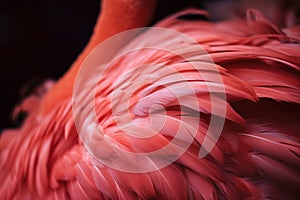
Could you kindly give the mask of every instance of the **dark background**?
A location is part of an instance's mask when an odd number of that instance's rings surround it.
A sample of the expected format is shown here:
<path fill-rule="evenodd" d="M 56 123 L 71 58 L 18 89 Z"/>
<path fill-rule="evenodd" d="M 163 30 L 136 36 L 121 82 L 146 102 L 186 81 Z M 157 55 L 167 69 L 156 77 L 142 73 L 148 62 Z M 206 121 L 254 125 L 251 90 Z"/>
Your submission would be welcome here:
<path fill-rule="evenodd" d="M 0 53 L 1 57 L 0 70 L 0 130 L 5 127 L 10 127 L 18 125 L 18 121 L 14 122 L 11 119 L 11 112 L 13 108 L 24 96 L 21 91 L 22 86 L 31 84 L 35 80 L 49 78 L 58 79 L 69 67 L 86 44 L 92 32 L 100 7 L 100 2 L 97 0 L 61 0 L 11 0 L 0 3 Z M 154 21 L 161 19 L 171 13 L 189 6 L 194 6 L 201 7 L 200 0 L 159 0 L 159 2 Z"/>
<path fill-rule="evenodd" d="M 0 128 L 17 125 L 12 122 L 10 115 L 13 108 L 22 97 L 20 93 L 22 85 L 28 85 L 32 80 L 40 78 L 52 78 L 56 79 L 63 74 L 71 64 L 87 42 L 96 19 L 99 8 L 97 0 L 89 0 L 87 4 L 85 1 L 63 0 L 23 0 L 16 1 L 11 1 L 2 2 L 0 8 L 0 42 L 1 52 L 0 75 Z"/>

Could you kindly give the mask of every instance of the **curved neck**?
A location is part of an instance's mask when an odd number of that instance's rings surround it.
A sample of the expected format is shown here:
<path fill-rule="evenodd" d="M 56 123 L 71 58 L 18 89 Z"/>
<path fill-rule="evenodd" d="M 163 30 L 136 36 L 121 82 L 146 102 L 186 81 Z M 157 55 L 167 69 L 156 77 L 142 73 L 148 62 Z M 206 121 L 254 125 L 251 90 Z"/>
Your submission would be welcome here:
<path fill-rule="evenodd" d="M 50 112 L 57 103 L 71 97 L 73 89 L 73 85 L 78 71 L 83 61 L 96 46 L 103 41 L 114 35 L 127 30 L 140 27 L 147 26 L 151 22 L 152 16 L 154 12 L 156 4 L 156 0 L 103 0 L 101 6 L 101 11 L 97 20 L 92 37 L 82 52 L 75 61 L 72 65 L 70 69 L 65 73 L 63 77 L 59 79 L 55 86 L 46 94 L 42 102 L 41 107 L 41 113 L 46 114 Z"/>

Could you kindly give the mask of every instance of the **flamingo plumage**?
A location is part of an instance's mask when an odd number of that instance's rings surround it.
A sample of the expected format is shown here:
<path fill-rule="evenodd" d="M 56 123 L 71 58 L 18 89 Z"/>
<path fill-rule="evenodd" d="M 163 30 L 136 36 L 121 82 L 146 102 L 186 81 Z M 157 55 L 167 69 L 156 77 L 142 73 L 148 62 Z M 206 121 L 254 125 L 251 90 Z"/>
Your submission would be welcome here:
<path fill-rule="evenodd" d="M 151 29 L 138 32 L 120 43 L 121 50 L 134 48 L 141 49 L 124 56 L 102 72 L 103 76 L 98 81 L 92 76 L 90 81 L 94 81 L 97 87 L 95 91 L 96 121 L 87 117 L 91 111 L 84 98 L 92 92 L 80 84 L 73 88 L 80 76 L 80 67 L 86 63 L 92 53 L 103 57 L 102 52 L 92 50 L 98 45 L 104 44 L 107 39 L 123 31 L 145 26 L 150 22 L 156 1 L 132 1 L 107 0 L 102 2 L 102 10 L 90 42 L 66 74 L 55 83 L 48 81 L 18 106 L 15 112 L 23 111 L 29 114 L 20 128 L 5 130 L 0 136 L 0 193 L 3 199 L 260 199 L 298 199 L 300 195 L 298 187 L 300 183 L 300 139 L 299 135 L 300 71 L 300 26 L 295 26 L 284 29 L 279 28 L 256 10 L 248 10 L 246 19 L 213 23 L 206 21 L 207 15 L 203 10 L 188 9 L 170 16 L 154 25 L 159 30 L 170 30 L 187 36 L 203 47 L 208 54 L 196 52 L 193 43 L 178 42 L 176 35 L 152 34 Z M 174 139 L 178 146 L 187 145 L 185 151 L 173 160 L 176 150 L 169 151 L 156 162 L 149 157 L 147 161 L 154 163 L 151 170 L 134 172 L 144 165 L 126 157 L 119 157 L 117 148 L 124 149 L 128 152 L 152 152 L 170 143 Z M 204 145 L 209 127 L 219 126 L 211 123 L 213 117 L 224 120 L 221 132 L 211 149 L 202 158 L 198 153 Z M 157 46 L 163 49 L 189 50 L 183 52 L 188 60 L 199 65 L 200 72 L 182 58 L 168 52 L 147 50 L 147 46 Z M 142 124 L 147 122 L 152 108 L 152 123 L 159 123 L 160 119 L 165 120 L 162 128 L 153 136 Z M 131 127 L 143 138 L 135 138 L 129 135 L 119 126 L 114 114 L 121 120 L 127 117 L 131 119 L 125 122 L 124 127 Z M 127 91 L 133 91 L 128 102 L 124 101 Z M 174 75 L 174 71 L 184 78 L 183 82 Z M 211 100 L 214 93 L 220 106 Z M 76 105 L 81 105 L 79 113 L 74 107 L 74 100 Z M 195 129 L 197 133 L 190 138 L 190 131 Z M 170 163 L 162 167 L 156 165 L 171 161 Z M 179 129 L 183 133 L 181 137 L 176 136 Z M 79 115 L 79 119 L 74 119 L 74 113 Z M 99 133 L 93 125 L 100 126 Z M 81 96 L 74 99 L 74 92 Z M 223 89 L 225 97 L 221 99 Z M 221 76 L 221 83 L 216 79 Z M 209 57 L 214 63 L 207 61 Z M 186 81 L 191 89 L 187 88 Z M 171 88 L 175 95 L 170 93 Z M 213 141 L 213 137 L 207 139 Z"/>

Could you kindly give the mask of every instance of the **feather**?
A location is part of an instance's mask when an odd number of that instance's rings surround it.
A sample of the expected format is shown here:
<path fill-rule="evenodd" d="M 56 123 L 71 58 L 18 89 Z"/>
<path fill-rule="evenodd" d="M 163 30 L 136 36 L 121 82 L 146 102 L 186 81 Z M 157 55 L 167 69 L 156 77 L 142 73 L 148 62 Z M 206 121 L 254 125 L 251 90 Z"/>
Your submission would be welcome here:
<path fill-rule="evenodd" d="M 15 112 L 30 111 L 20 128 L 5 131 L 0 138 L 0 191 L 4 199 L 209 199 L 245 199 L 272 198 L 272 192 L 278 189 L 281 194 L 288 194 L 292 197 L 300 196 L 297 186 L 299 185 L 300 145 L 298 130 L 299 82 L 300 59 L 299 50 L 299 35 L 296 28 L 280 29 L 255 10 L 248 11 L 246 20 L 213 23 L 201 20 L 187 20 L 186 15 L 204 15 L 203 11 L 189 9 L 170 16 L 155 25 L 163 33 L 159 34 L 153 29 L 146 29 L 122 40 L 123 46 L 107 54 L 96 50 L 91 53 L 92 49 L 102 41 L 105 47 L 114 48 L 105 39 L 117 32 L 144 25 L 149 20 L 155 1 L 105 1 L 105 2 L 95 33 L 89 44 L 70 70 L 44 97 L 30 96 L 19 105 Z M 136 12 L 127 12 L 128 24 L 113 23 L 123 21 L 120 16 L 126 7 Z M 132 24 L 135 14 L 142 14 L 146 5 L 151 7 L 143 17 Z M 78 70 L 83 62 L 95 68 Z M 79 83 L 79 87 L 74 87 L 74 96 L 72 97 L 73 85 Z M 90 60 L 93 56 L 97 57 L 96 61 Z M 201 156 L 204 151 L 208 156 Z M 98 73 L 103 75 L 99 80 Z"/>
<path fill-rule="evenodd" d="M 252 154 L 252 158 L 256 164 L 258 169 L 258 173 L 268 181 L 279 186 L 284 188 L 288 188 L 289 191 L 294 193 L 299 194 L 298 187 L 300 178 L 299 173 L 297 170 L 291 168 L 284 164 L 266 156 L 257 154 Z"/>
<path fill-rule="evenodd" d="M 262 153 L 266 156 L 268 156 L 286 163 L 289 163 L 289 165 L 293 165 L 296 167 L 300 167 L 300 152 L 299 139 L 294 137 L 281 134 L 271 130 L 267 132 L 253 132 L 251 134 L 247 134 L 241 133 L 241 139 L 246 143 L 250 145 L 251 145 L 254 150 L 254 151 Z M 255 128 L 258 130 L 259 131 L 259 128 Z"/>

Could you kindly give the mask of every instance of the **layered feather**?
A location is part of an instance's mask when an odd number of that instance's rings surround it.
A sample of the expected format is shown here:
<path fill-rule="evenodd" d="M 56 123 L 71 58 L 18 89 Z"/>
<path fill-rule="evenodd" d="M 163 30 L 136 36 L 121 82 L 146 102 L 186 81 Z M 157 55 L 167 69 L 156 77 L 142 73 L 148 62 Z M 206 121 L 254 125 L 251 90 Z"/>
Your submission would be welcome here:
<path fill-rule="evenodd" d="M 288 194 L 291 199 L 299 199 L 299 192 L 295 186 L 299 185 L 300 149 L 299 131 L 289 126 L 297 127 L 300 98 L 299 93 L 300 45 L 293 29 L 281 30 L 255 11 L 249 11 L 248 24 L 243 21 L 212 23 L 200 20 L 192 21 L 185 20 L 179 17 L 188 14 L 204 15 L 203 11 L 192 9 L 176 14 L 160 22 L 155 26 L 175 30 L 187 35 L 203 46 L 216 65 L 210 63 L 205 52 L 197 52 L 192 45 L 178 42 L 175 38 L 167 38 L 163 35 L 150 36 L 152 32 L 145 32 L 135 38 L 123 49 L 138 48 L 152 44 L 161 48 L 184 49 L 183 54 L 199 66 L 198 71 L 176 55 L 159 51 L 138 51 L 125 56 L 113 65 L 98 83 L 95 99 L 97 122 L 103 132 L 93 135 L 89 148 L 83 145 L 78 135 L 72 114 L 72 101 L 68 99 L 58 104 L 49 115 L 43 116 L 36 112 L 31 112 L 20 128 L 3 132 L 0 139 L 0 191 L 4 199 L 152 199 L 248 199 L 277 198 L 271 191 L 279 190 L 283 194 Z M 142 173 L 121 172 L 100 162 L 98 156 L 113 160 L 122 149 L 131 152 L 152 152 L 172 142 L 176 145 L 162 157 L 158 158 L 159 162 L 169 162 L 182 146 L 188 147 L 176 160 L 162 169 L 153 164 L 158 170 Z M 278 106 L 285 104 L 292 108 L 290 124 L 279 123 L 270 116 L 261 118 L 260 102 L 268 98 L 267 104 Z M 213 117 L 224 118 L 225 124 L 220 137 L 216 139 L 209 129 Z M 205 158 L 199 158 L 199 151 L 203 146 L 206 137 L 209 142 L 217 143 Z M 145 138 L 133 138 L 121 128 L 128 128 L 135 134 L 146 137 L 152 134 L 161 119 L 166 123 L 153 136 Z M 84 96 L 92 91 L 88 88 L 81 91 L 83 113 L 91 112 L 85 106 Z M 87 119 L 80 134 L 90 134 L 92 126 Z M 137 163 L 130 157 L 123 157 L 123 164 L 136 167 Z M 150 123 L 154 123 L 151 130 L 135 124 L 143 125 Z M 23 105 L 26 111 L 32 97 L 29 97 Z M 134 91 L 129 102 L 127 91 Z M 223 108 L 212 102 L 213 97 Z M 220 74 L 222 83 L 215 80 Z M 226 99 L 219 96 L 224 90 Z M 181 133 L 180 137 L 175 134 L 179 129 Z M 263 112 L 271 112 L 272 107 Z M 179 80 L 177 74 L 185 79 Z M 117 124 L 124 119 L 121 126 Z M 190 134 L 196 130 L 196 135 Z M 111 102 L 112 97 L 117 101 Z"/>

